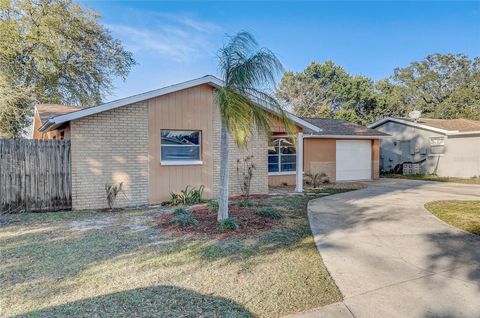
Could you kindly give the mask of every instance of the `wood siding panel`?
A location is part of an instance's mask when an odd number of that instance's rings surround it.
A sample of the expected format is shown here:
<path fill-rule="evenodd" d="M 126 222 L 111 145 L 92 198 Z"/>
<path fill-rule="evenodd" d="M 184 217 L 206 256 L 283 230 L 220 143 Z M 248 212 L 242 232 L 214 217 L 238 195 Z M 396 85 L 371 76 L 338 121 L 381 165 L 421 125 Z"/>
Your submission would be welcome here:
<path fill-rule="evenodd" d="M 213 94 L 213 88 L 208 85 L 202 85 L 155 98 L 148 101 L 149 119 L 149 178 L 150 182 L 149 195 L 150 203 L 159 203 L 168 199 L 171 192 L 178 192 L 187 185 L 198 187 L 203 184 L 205 188 L 204 196 L 210 199 L 213 195 L 213 188 L 212 175 L 213 171 L 212 148 L 213 114 L 214 107 Z M 180 166 L 161 166 L 160 161 L 160 133 L 161 129 L 182 130 L 201 130 L 201 155 L 202 165 Z"/>
<path fill-rule="evenodd" d="M 334 182 L 336 179 L 336 139 L 308 138 L 304 138 L 304 171 L 307 172 L 318 173 L 325 172 L 329 177 L 331 182 Z"/>
<path fill-rule="evenodd" d="M 271 186 L 281 186 L 286 184 L 289 185 L 296 185 L 296 175 L 271 175 L 269 176 L 268 177 L 268 185 Z"/>

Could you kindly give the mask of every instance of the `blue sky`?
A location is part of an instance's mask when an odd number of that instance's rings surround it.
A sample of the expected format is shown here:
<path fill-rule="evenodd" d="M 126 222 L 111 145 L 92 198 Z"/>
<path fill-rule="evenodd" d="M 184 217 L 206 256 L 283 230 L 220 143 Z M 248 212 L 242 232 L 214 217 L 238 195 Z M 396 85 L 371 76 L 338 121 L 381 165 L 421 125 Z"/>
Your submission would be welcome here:
<path fill-rule="evenodd" d="M 223 43 L 225 34 L 233 34 L 243 29 L 252 33 L 261 45 L 269 48 L 277 55 L 288 70 L 301 71 L 313 60 L 319 61 L 332 60 L 353 74 L 361 74 L 377 80 L 391 75 L 394 67 L 407 65 L 412 61 L 419 60 L 431 53 L 465 53 L 471 57 L 480 56 L 480 2 L 285 2 L 217 2 L 109 1 L 82 1 L 83 4 L 102 14 L 101 22 L 109 27 L 114 36 L 122 40 L 128 50 L 132 51 L 137 63 L 125 82 L 117 81 L 115 90 L 108 100 L 116 99 L 209 74 L 217 74 L 216 51 Z"/>

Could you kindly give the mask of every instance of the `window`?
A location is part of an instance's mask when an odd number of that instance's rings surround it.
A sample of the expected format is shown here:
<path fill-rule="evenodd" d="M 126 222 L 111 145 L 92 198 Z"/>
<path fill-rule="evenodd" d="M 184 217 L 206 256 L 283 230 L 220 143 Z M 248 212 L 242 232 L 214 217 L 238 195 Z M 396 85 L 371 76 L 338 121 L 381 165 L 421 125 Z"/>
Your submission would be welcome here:
<path fill-rule="evenodd" d="M 295 146 L 291 139 L 287 137 L 275 137 L 269 142 L 268 155 L 268 172 L 273 174 L 277 173 L 288 172 L 292 172 L 296 171 L 296 151 Z"/>
<path fill-rule="evenodd" d="M 200 131 L 188 131 L 166 130 L 161 130 L 161 162 L 168 164 L 183 164 L 200 163 L 200 154 L 201 136 Z"/>

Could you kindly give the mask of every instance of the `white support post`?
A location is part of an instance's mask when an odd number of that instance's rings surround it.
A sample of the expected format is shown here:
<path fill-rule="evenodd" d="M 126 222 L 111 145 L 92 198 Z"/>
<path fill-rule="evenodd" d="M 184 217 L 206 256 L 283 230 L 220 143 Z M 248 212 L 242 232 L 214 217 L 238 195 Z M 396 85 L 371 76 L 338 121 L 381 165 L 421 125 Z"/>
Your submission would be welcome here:
<path fill-rule="evenodd" d="M 296 192 L 303 192 L 303 134 L 304 133 L 301 132 L 297 133 L 297 137 L 296 168 Z"/>

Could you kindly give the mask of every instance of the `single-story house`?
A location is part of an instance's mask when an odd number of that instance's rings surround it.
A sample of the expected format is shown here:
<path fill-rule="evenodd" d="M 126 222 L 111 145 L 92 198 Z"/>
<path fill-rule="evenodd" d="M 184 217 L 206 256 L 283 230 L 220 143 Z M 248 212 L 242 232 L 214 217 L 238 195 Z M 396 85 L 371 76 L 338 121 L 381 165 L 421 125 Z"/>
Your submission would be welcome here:
<path fill-rule="evenodd" d="M 169 199 L 171 192 L 178 192 L 186 186 L 205 187 L 204 197 L 216 198 L 220 184 L 220 114 L 215 101 L 215 90 L 223 85 L 221 80 L 213 76 L 207 76 L 88 108 L 75 108 L 58 105 L 40 105 L 36 107 L 33 138 L 40 139 L 71 139 L 72 201 L 73 209 L 101 208 L 106 206 L 105 185 L 123 182 L 125 195 L 119 198 L 119 206 L 130 206 L 159 203 Z M 298 192 L 303 190 L 303 171 L 326 172 L 332 181 L 341 180 L 367 180 L 379 178 L 379 139 L 384 138 L 386 134 L 364 127 L 336 120 L 301 118 L 288 114 L 296 126 L 296 136 L 289 136 L 277 116 L 268 105 L 257 105 L 271 113 L 272 135 L 271 139 L 261 134 L 253 134 L 245 149 L 238 149 L 232 140 L 230 144 L 230 191 L 232 195 L 240 193 L 240 184 L 237 172 L 238 161 L 252 154 L 256 168 L 251 185 L 251 193 L 268 193 L 269 186 L 287 184 L 296 186 Z"/>
<path fill-rule="evenodd" d="M 404 118 L 387 117 L 368 126 L 393 137 L 381 140 L 380 161 L 380 170 L 390 173 L 397 165 L 405 162 L 420 163 L 420 173 L 427 174 L 435 174 L 439 176 L 466 178 L 480 175 L 480 121 L 465 119 L 427 119 L 421 118 L 416 120 Z"/>

